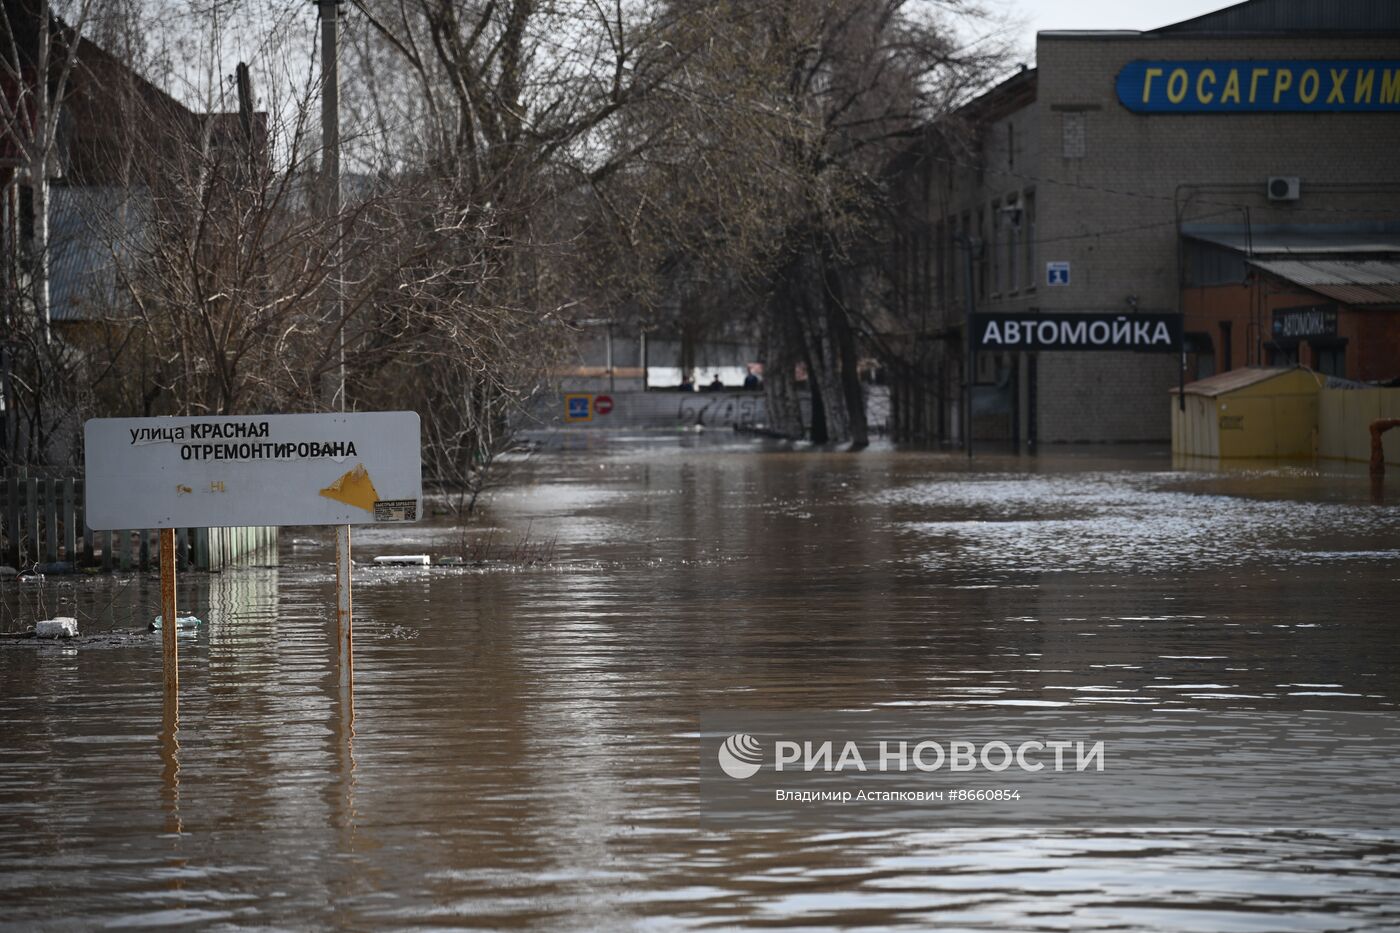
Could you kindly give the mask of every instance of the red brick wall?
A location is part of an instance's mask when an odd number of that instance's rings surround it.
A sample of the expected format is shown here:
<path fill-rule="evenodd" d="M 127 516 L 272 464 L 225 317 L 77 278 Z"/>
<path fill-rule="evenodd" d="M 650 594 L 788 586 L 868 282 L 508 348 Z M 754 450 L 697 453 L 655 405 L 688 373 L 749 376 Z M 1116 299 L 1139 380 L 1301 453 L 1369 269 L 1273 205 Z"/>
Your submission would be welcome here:
<path fill-rule="evenodd" d="M 1228 320 L 1232 325 L 1231 363 L 1233 368 L 1267 364 L 1267 350 L 1260 351 L 1257 345 L 1270 342 L 1273 310 L 1279 308 L 1330 303 L 1324 296 L 1272 279 L 1259 279 L 1247 285 L 1221 285 L 1186 288 L 1182 295 L 1185 331 L 1208 333 L 1214 342 L 1217 368 L 1223 371 L 1225 355 L 1219 323 Z M 1338 337 L 1346 340 L 1346 378 L 1362 381 L 1383 381 L 1400 376 L 1400 310 L 1359 309 L 1338 304 Z M 1299 345 L 1299 363 L 1315 368 L 1318 360 L 1305 339 Z M 1250 328 L 1256 306 L 1258 310 L 1258 330 Z"/>

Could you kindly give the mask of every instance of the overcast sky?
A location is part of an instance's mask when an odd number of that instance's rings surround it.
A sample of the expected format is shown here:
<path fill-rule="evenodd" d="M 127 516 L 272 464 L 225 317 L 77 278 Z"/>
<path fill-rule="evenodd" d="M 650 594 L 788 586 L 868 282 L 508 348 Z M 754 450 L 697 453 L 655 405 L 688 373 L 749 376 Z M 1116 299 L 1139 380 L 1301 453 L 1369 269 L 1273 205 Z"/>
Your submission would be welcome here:
<path fill-rule="evenodd" d="M 998 0 L 998 6 L 1023 23 L 1021 45 L 1028 56 L 1033 55 L 1036 32 L 1044 30 L 1073 29 L 1150 29 L 1197 16 L 1203 13 L 1233 5 L 1237 0 L 1161 0 L 1145 3 L 1140 0 Z"/>

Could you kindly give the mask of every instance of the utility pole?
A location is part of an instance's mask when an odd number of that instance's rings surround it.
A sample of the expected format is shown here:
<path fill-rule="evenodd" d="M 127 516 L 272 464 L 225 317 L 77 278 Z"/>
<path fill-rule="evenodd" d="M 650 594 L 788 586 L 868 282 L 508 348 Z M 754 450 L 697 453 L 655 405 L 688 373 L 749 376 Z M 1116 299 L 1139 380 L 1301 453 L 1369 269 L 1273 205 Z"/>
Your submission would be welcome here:
<path fill-rule="evenodd" d="M 341 217 L 338 45 L 339 13 L 343 0 L 316 0 L 321 22 L 322 98 L 322 167 L 323 205 L 328 223 L 330 272 L 325 303 L 325 321 L 336 328 L 338 363 L 336 377 L 327 380 L 326 407 L 333 410 L 337 404 L 342 412 L 346 410 L 345 311 L 342 294 L 343 228 Z M 343 716 L 347 722 L 353 722 L 353 642 L 350 528 L 349 524 L 336 526 L 337 634 L 338 670 Z"/>
<path fill-rule="evenodd" d="M 342 231 L 339 221 L 341 210 L 338 46 L 339 16 L 343 0 L 315 0 L 321 20 L 322 100 L 322 194 L 324 211 L 330 227 L 330 276 L 324 301 L 325 321 L 336 329 L 338 364 L 336 376 L 329 381 L 325 393 L 327 409 L 346 410 L 345 329 L 342 289 Z"/>
<path fill-rule="evenodd" d="M 973 324 L 975 309 L 973 249 L 975 241 L 966 231 L 955 235 L 954 240 L 965 250 L 965 302 L 966 306 L 964 380 L 964 442 L 969 461 L 973 456 L 973 442 L 972 431 L 973 409 L 972 398 L 976 377 L 975 352 L 975 338 Z"/>
<path fill-rule="evenodd" d="M 51 44 L 51 13 L 48 1 L 38 4 L 38 44 L 33 109 L 34 131 L 27 165 L 32 196 L 33 232 L 32 247 L 35 260 L 32 272 L 32 287 L 40 321 L 42 341 L 46 347 L 51 341 L 51 305 L 50 266 L 51 256 L 48 182 L 56 137 L 57 121 L 51 111 L 55 103 L 50 96 L 49 80 L 53 51 Z M 66 60 L 63 65 L 65 73 L 70 66 Z M 71 58 L 74 50 L 70 50 L 67 57 Z"/>

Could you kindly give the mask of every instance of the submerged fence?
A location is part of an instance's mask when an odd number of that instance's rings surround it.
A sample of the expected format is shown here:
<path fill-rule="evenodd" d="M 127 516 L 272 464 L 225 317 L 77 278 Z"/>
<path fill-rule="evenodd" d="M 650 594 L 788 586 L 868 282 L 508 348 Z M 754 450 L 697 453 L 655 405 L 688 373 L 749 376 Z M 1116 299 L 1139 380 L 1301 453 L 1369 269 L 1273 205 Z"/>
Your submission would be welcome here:
<path fill-rule="evenodd" d="M 87 528 L 84 519 L 84 490 L 82 478 L 31 474 L 20 467 L 6 472 L 0 485 L 0 562 L 21 571 L 36 567 L 61 569 L 154 570 L 159 564 L 158 532 L 147 529 L 96 531 Z M 277 528 L 269 527 L 177 529 L 177 566 L 216 571 L 237 563 L 253 561 L 275 562 L 278 555 Z"/>

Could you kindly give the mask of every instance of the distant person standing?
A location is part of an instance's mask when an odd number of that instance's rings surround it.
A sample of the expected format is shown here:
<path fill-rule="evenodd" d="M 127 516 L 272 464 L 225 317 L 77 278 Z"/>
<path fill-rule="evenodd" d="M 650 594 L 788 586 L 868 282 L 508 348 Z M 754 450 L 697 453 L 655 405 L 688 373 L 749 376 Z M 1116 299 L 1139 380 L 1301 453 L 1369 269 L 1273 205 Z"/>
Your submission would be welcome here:
<path fill-rule="evenodd" d="M 762 387 L 762 381 L 756 373 L 749 371 L 746 376 L 743 383 L 744 390 L 760 390 Z"/>
<path fill-rule="evenodd" d="M 711 383 L 706 386 L 706 391 L 723 391 L 725 387 L 718 374 L 715 374 Z"/>
<path fill-rule="evenodd" d="M 694 384 L 689 374 L 683 376 L 681 383 L 680 383 L 677 390 L 684 392 L 694 392 L 695 388 Z"/>

